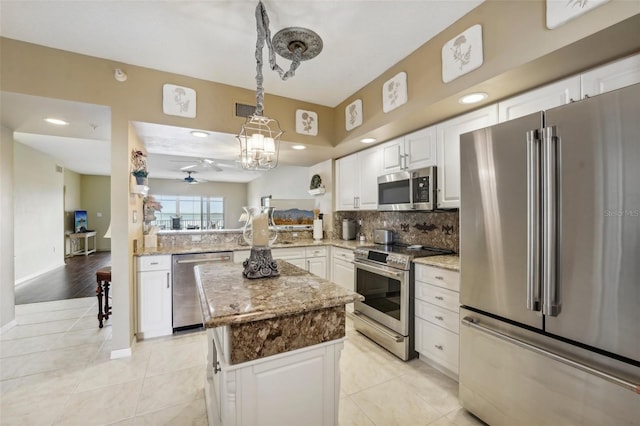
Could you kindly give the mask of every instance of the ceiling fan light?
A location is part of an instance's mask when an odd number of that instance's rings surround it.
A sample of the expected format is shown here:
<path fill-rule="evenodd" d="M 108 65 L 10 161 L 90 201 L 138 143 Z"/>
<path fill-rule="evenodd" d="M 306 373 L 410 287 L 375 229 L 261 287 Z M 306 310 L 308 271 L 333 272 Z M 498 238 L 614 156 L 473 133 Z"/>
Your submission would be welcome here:
<path fill-rule="evenodd" d="M 201 138 L 205 138 L 209 136 L 209 133 L 202 131 L 191 131 L 190 133 L 195 137 Z"/>

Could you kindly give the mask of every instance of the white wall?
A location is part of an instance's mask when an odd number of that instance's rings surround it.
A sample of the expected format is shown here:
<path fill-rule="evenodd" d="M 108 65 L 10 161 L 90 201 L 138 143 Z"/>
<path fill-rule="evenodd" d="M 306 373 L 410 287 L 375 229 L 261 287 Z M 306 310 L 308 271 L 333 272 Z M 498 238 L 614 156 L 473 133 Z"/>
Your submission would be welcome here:
<path fill-rule="evenodd" d="M 243 224 L 237 221 L 243 211 L 242 207 L 247 205 L 247 183 L 211 182 L 200 183 L 196 185 L 189 185 L 180 180 L 158 179 L 149 178 L 150 194 L 169 195 L 214 196 L 220 196 L 224 198 L 225 207 L 224 211 L 225 229 L 241 228 Z"/>
<path fill-rule="evenodd" d="M 51 157 L 14 141 L 14 221 L 15 279 L 17 284 L 58 267 L 64 265 L 64 233 L 63 194 L 64 178 L 63 173 L 56 170 L 56 161 Z"/>
<path fill-rule="evenodd" d="M 14 222 L 13 199 L 13 132 L 4 126 L 0 126 L 0 329 L 15 320 L 14 252 Z"/>
<path fill-rule="evenodd" d="M 252 206 L 260 206 L 261 197 L 270 195 L 275 199 L 308 199 L 313 198 L 308 193 L 310 182 L 309 168 L 296 166 L 280 166 L 265 173 L 260 177 L 248 183 L 247 198 L 247 205 Z"/>

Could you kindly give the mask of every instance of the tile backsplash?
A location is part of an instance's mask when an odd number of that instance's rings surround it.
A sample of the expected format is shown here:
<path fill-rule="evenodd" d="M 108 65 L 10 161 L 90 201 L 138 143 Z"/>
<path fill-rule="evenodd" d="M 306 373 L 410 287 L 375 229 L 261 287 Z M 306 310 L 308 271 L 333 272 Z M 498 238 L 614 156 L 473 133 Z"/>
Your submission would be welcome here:
<path fill-rule="evenodd" d="M 368 211 L 334 211 L 332 237 L 338 239 L 342 238 L 342 219 L 362 220 L 362 230 L 357 226 L 357 232 L 363 232 L 367 241 L 373 242 L 373 230 L 378 229 L 389 229 L 393 231 L 394 241 L 406 244 L 420 244 L 424 246 L 441 248 L 459 252 L 459 213 L 458 210 L 426 212 L 390 212 Z"/>

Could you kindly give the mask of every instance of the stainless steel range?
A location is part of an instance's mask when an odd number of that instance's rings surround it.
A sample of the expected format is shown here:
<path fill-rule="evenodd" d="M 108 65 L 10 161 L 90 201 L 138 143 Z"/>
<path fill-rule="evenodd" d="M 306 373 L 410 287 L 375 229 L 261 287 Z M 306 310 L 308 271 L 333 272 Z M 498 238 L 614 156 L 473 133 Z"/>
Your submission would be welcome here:
<path fill-rule="evenodd" d="M 452 253 L 451 251 L 429 248 L 408 248 L 416 246 L 396 245 L 378 245 L 354 249 L 355 258 L 354 265 L 355 291 L 364 296 L 366 300 L 355 302 L 354 315 L 354 323 L 355 329 L 373 340 L 403 360 L 411 359 L 417 355 L 414 349 L 414 274 L 413 259 L 418 258 Z"/>

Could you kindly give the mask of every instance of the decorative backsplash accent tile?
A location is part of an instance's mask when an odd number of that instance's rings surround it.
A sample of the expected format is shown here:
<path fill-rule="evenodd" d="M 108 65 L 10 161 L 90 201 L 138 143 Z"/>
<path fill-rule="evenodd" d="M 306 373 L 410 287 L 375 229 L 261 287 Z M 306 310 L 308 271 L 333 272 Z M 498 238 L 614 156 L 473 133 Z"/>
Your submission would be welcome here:
<path fill-rule="evenodd" d="M 394 241 L 404 244 L 414 244 L 451 250 L 457 253 L 459 252 L 459 213 L 457 209 L 448 211 L 426 212 L 389 212 L 367 211 L 344 211 L 334 212 L 333 229 L 329 238 L 341 239 L 342 233 L 342 219 L 362 220 L 362 230 L 357 229 L 357 233 L 363 232 L 367 241 L 373 243 L 373 230 L 378 229 L 389 229 L 393 231 Z"/>

